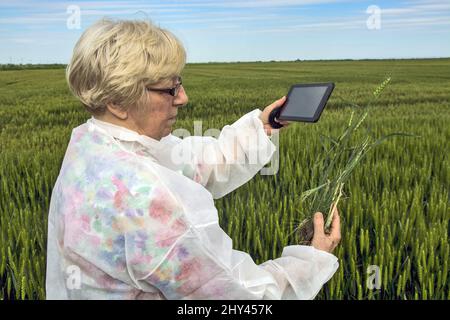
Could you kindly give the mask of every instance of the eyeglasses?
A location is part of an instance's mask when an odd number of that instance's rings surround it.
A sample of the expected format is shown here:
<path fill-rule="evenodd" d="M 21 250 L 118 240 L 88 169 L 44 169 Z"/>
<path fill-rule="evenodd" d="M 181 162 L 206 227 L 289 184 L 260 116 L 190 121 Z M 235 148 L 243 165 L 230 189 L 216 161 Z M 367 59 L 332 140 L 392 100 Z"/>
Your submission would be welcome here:
<path fill-rule="evenodd" d="M 178 95 L 180 88 L 182 85 L 182 79 L 181 77 L 177 77 L 177 80 L 178 82 L 174 87 L 170 88 L 145 88 L 149 91 L 152 91 L 161 92 L 169 94 L 174 97 Z"/>

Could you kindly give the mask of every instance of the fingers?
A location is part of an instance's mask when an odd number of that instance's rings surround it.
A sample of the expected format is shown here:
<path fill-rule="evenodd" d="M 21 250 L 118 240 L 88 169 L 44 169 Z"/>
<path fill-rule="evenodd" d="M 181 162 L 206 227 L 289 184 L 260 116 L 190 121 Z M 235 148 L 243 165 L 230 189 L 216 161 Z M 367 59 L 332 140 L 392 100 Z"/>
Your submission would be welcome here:
<path fill-rule="evenodd" d="M 275 117 L 275 118 L 274 120 L 279 123 L 284 125 L 286 124 L 290 124 L 291 122 L 287 120 L 281 120 Z"/>
<path fill-rule="evenodd" d="M 338 210 L 336 205 L 334 205 L 333 210 L 333 215 L 330 233 L 330 235 L 335 241 L 339 242 L 341 239 L 341 235 L 340 218 Z"/>
<path fill-rule="evenodd" d="M 286 100 L 286 96 L 283 96 L 283 97 L 279 99 L 274 102 L 269 106 L 271 111 L 273 108 L 274 110 L 274 108 L 282 106 L 285 102 Z"/>
<path fill-rule="evenodd" d="M 275 117 L 275 121 L 278 123 L 279 123 L 285 127 L 289 126 L 291 123 L 290 121 L 284 120 L 280 120 L 276 118 Z"/>
<path fill-rule="evenodd" d="M 284 104 L 285 100 L 286 102 L 286 96 L 284 96 L 282 97 L 275 102 L 279 103 L 280 105 Z"/>
<path fill-rule="evenodd" d="M 263 117 L 267 120 L 262 122 L 267 124 L 268 120 L 268 114 L 273 110 L 277 108 L 282 106 L 286 101 L 287 97 L 285 96 L 283 96 L 283 97 L 273 102 L 273 103 L 266 107 L 265 111 L 264 109 L 264 114 L 267 114 Z M 283 127 L 279 128 L 282 129 L 288 127 L 291 123 L 290 121 L 284 120 L 280 120 L 276 118 L 275 117 L 275 122 L 276 122 L 282 125 Z"/>
<path fill-rule="evenodd" d="M 313 217 L 314 233 L 313 239 L 311 243 L 314 247 L 331 253 L 335 249 L 339 243 L 341 239 L 340 228 L 340 219 L 336 204 L 335 206 L 334 204 L 332 214 L 333 214 L 332 223 L 330 234 L 325 234 L 324 225 L 324 220 L 322 212 L 316 212 Z"/>
<path fill-rule="evenodd" d="M 323 214 L 320 212 L 316 212 L 314 215 L 313 221 L 314 229 L 314 236 L 320 236 L 324 235 L 324 223 Z"/>
<path fill-rule="evenodd" d="M 292 123 L 288 121 L 275 120 L 282 125 L 284 126 L 282 127 L 286 127 L 290 125 Z"/>
<path fill-rule="evenodd" d="M 287 124 L 277 121 L 279 123 L 283 126 L 279 128 L 277 128 L 275 129 L 281 130 L 285 129 L 291 124 L 289 123 Z"/>

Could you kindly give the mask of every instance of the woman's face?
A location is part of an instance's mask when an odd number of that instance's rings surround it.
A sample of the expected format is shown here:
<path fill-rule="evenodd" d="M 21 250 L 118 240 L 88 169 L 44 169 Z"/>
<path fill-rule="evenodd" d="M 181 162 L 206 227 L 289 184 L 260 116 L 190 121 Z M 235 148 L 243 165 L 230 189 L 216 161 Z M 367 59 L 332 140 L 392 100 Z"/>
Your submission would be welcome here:
<path fill-rule="evenodd" d="M 175 87 L 179 82 L 179 78 L 175 77 L 174 79 L 162 81 L 156 84 L 149 86 L 147 92 L 149 96 L 149 104 L 144 109 L 148 110 L 145 115 L 130 114 L 134 121 L 140 134 L 146 135 L 157 140 L 168 135 L 172 132 L 172 127 L 175 122 L 179 107 L 186 105 L 188 101 L 188 97 L 182 85 L 180 85 L 177 95 L 173 96 L 166 92 L 155 91 L 151 89 L 166 89 Z"/>

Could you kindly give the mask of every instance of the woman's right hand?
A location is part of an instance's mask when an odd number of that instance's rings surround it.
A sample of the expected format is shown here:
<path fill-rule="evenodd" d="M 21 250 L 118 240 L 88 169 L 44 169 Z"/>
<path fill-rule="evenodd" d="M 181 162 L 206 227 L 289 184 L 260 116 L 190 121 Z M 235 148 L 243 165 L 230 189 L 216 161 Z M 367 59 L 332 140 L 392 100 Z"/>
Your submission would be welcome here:
<path fill-rule="evenodd" d="M 265 107 L 259 117 L 261 120 L 263 124 L 264 129 L 267 135 L 271 135 L 274 128 L 272 128 L 269 122 L 269 116 L 272 111 L 277 108 L 283 106 L 283 105 L 286 101 L 286 96 L 283 96 L 283 97 L 275 101 L 271 104 L 269 106 Z M 278 120 L 274 120 L 284 126 L 279 129 L 280 130 L 286 128 L 291 124 L 291 122 L 286 120 L 285 121 L 276 119 Z"/>
<path fill-rule="evenodd" d="M 311 244 L 314 248 L 325 251 L 330 253 L 334 250 L 341 240 L 340 219 L 337 207 L 334 205 L 333 212 L 333 217 L 331 226 L 329 234 L 326 234 L 324 228 L 324 221 L 323 214 L 320 212 L 315 213 L 313 220 L 314 228 L 314 235 Z"/>

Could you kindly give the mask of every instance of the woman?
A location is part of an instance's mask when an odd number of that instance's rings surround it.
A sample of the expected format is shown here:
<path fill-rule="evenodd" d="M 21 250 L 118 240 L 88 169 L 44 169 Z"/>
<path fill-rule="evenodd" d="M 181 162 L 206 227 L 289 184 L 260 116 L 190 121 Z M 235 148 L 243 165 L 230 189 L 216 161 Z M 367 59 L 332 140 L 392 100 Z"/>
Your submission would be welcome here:
<path fill-rule="evenodd" d="M 181 139 L 170 134 L 179 108 L 187 105 L 188 99 L 179 76 L 185 64 L 185 51 L 174 35 L 147 22 L 131 21 L 112 21 L 103 19 L 86 30 L 75 46 L 72 59 L 67 67 L 67 81 L 72 92 L 92 115 L 88 121 L 74 129 L 51 198 L 49 218 L 46 291 L 49 299 L 313 299 L 323 284 L 331 278 L 338 266 L 337 258 L 331 254 L 340 238 L 339 216 L 336 208 L 332 234 L 324 234 L 322 214 L 317 213 L 315 223 L 315 236 L 311 246 L 287 246 L 280 258 L 256 265 L 248 254 L 232 249 L 232 241 L 219 226 L 213 199 L 221 197 L 247 182 L 270 160 L 276 148 L 267 136 L 272 133 L 267 119 L 270 111 L 284 102 L 285 96 L 263 110 L 255 109 L 222 130 L 219 137 L 190 137 Z M 248 161 L 256 151 L 259 157 L 255 162 Z"/>

